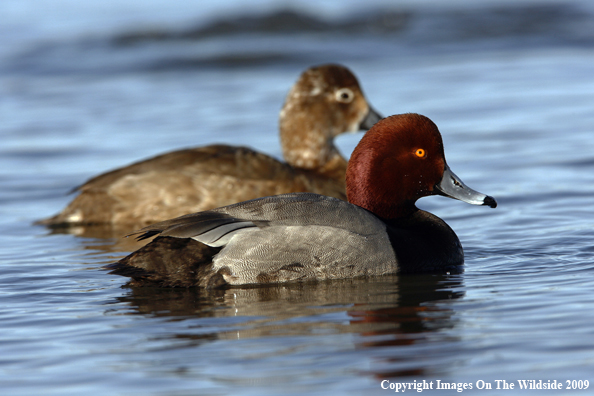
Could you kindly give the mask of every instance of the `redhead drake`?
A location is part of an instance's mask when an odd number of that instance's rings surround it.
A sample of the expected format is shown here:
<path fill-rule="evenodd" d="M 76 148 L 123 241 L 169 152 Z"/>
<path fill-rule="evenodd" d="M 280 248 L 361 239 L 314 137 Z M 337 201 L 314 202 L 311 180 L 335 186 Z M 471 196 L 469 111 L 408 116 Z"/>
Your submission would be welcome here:
<path fill-rule="evenodd" d="M 347 202 L 335 198 L 309 193 L 294 193 L 261 198 L 203 212 L 187 215 L 148 226 L 132 234 L 142 239 L 158 235 L 152 242 L 107 268 L 113 273 L 131 277 L 132 285 L 189 286 L 214 287 L 347 278 L 398 273 L 449 271 L 460 267 L 464 260 L 462 246 L 454 231 L 440 218 L 416 207 L 415 202 L 423 196 L 442 195 L 476 205 L 496 206 L 496 199 L 468 188 L 450 169 L 446 163 L 441 135 L 436 125 L 429 118 L 416 114 L 403 114 L 386 118 L 377 123 L 364 135 L 351 156 L 346 175 Z"/>
<path fill-rule="evenodd" d="M 80 193 L 61 213 L 39 222 L 46 225 L 103 224 L 142 226 L 191 212 L 200 211 L 255 198 L 291 192 L 313 192 L 346 199 L 344 182 L 347 164 L 332 140 L 342 133 L 368 129 L 381 118 L 368 104 L 355 76 L 346 67 L 329 64 L 310 68 L 303 73 L 288 94 L 280 115 L 280 134 L 285 163 L 249 148 L 223 145 L 214 145 L 171 152 L 96 176 L 77 188 Z"/>

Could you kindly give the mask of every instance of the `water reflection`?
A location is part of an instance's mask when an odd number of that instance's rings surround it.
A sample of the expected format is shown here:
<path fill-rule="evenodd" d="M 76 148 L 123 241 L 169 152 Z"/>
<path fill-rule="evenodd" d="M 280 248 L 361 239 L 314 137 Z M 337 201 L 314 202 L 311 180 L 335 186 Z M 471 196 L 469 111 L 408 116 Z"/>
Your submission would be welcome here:
<path fill-rule="evenodd" d="M 54 227 L 48 226 L 48 235 L 61 234 L 66 234 L 73 235 L 80 238 L 81 243 L 85 249 L 89 249 L 98 250 L 111 253 L 124 252 L 131 252 L 137 250 L 149 242 L 151 240 L 136 241 L 134 237 L 128 238 L 124 236 L 143 227 L 143 225 L 115 225 L 107 224 L 105 225 L 81 225 L 59 226 Z M 89 239 L 93 242 L 88 243 Z"/>
<path fill-rule="evenodd" d="M 355 334 L 357 337 L 346 337 L 347 346 L 356 354 L 381 353 L 383 364 L 367 373 L 379 378 L 425 374 L 424 363 L 419 366 L 419 350 L 417 344 L 425 344 L 444 337 L 438 333 L 444 329 L 453 328 L 456 324 L 451 306 L 447 301 L 464 297 L 463 280 L 462 275 L 395 275 L 370 279 L 362 279 L 211 291 L 186 289 L 131 288 L 129 294 L 118 300 L 128 305 L 127 314 L 140 315 L 150 318 L 165 318 L 167 322 L 183 322 L 183 326 L 176 326 L 175 330 L 164 335 L 159 341 L 172 342 L 179 347 L 181 340 L 184 347 L 196 347 L 210 342 L 226 340 L 266 339 L 273 345 L 278 344 L 280 339 L 289 342 L 319 343 L 323 341 L 301 336 L 323 337 L 341 334 Z M 233 345 L 226 346 L 230 350 L 234 349 Z"/>

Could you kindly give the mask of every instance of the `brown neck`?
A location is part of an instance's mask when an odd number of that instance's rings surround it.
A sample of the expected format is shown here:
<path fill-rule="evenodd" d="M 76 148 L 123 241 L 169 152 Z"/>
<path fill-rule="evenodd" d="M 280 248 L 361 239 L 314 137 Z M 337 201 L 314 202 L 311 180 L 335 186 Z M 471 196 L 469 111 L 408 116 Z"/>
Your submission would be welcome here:
<path fill-rule="evenodd" d="M 324 165 L 315 170 L 317 174 L 318 173 L 330 178 L 344 182 L 346 176 L 347 162 L 337 150 L 335 155 L 330 158 Z"/>
<path fill-rule="evenodd" d="M 322 127 L 315 125 L 308 125 L 302 122 L 294 122 L 297 120 L 281 120 L 280 130 L 281 142 L 284 157 L 286 162 L 293 167 L 307 170 L 322 174 L 335 179 L 344 180 L 347 166 L 347 162 L 334 145 L 333 137 L 326 134 L 319 129 Z"/>

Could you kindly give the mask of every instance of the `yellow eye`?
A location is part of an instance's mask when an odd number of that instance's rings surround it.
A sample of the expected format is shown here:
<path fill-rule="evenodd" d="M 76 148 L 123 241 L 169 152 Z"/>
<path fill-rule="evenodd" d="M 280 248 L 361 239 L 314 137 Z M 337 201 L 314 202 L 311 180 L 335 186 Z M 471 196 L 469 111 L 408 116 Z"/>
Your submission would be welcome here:
<path fill-rule="evenodd" d="M 426 151 L 424 149 L 420 148 L 416 150 L 415 151 L 415 155 L 420 158 L 422 158 L 426 157 Z"/>

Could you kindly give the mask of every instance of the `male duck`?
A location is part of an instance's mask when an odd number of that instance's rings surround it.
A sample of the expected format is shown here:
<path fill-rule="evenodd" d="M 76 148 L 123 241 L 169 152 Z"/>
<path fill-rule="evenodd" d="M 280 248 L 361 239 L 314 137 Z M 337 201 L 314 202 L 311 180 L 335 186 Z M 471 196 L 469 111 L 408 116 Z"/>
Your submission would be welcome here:
<path fill-rule="evenodd" d="M 158 235 L 155 240 L 109 267 L 112 273 L 131 277 L 133 285 L 188 286 L 214 287 L 346 278 L 405 272 L 426 272 L 450 270 L 462 265 L 464 260 L 462 246 L 454 231 L 440 218 L 414 206 L 419 198 L 431 195 L 443 195 L 476 205 L 497 206 L 495 199 L 467 187 L 449 168 L 445 160 L 442 139 L 437 127 L 429 118 L 416 114 L 402 114 L 383 119 L 368 131 L 354 150 L 348 165 L 346 180 L 348 202 L 313 193 L 293 193 L 257 199 L 203 212 L 187 215 L 148 226 L 135 233 L 142 239 Z"/>
<path fill-rule="evenodd" d="M 264 196 L 293 192 L 313 192 L 346 199 L 344 182 L 347 163 L 333 143 L 333 139 L 342 133 L 368 129 L 381 118 L 368 104 L 355 76 L 344 66 L 330 64 L 310 68 L 303 73 L 288 94 L 280 115 L 280 134 L 285 163 L 249 148 L 224 145 L 214 145 L 171 152 L 96 176 L 77 188 L 80 193 L 61 213 L 38 223 L 49 225 L 111 224 L 141 226 L 192 212 L 204 210 Z"/>

